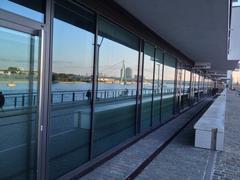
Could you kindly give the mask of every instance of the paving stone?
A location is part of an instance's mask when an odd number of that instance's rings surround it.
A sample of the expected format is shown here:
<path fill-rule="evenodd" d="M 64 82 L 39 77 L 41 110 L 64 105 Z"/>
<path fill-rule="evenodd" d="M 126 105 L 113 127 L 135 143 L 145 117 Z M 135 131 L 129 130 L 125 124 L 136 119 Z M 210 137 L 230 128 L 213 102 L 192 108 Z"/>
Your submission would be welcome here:
<path fill-rule="evenodd" d="M 142 163 L 156 150 L 182 127 L 187 122 L 203 107 L 209 102 L 205 101 L 195 106 L 185 113 L 182 114 L 172 121 L 163 126 L 145 137 L 133 145 L 123 151 L 91 172 L 84 176 L 80 178 L 84 180 L 101 179 L 107 180 L 118 179 L 125 179 L 129 175 Z M 176 160 L 179 152 L 173 151 L 176 155 Z M 159 179 L 157 175 L 150 179 Z M 164 174 L 164 177 L 167 178 L 169 174 Z M 184 140 L 184 144 L 189 142 Z M 176 173 L 176 179 L 178 176 Z M 188 167 L 191 169 L 191 166 Z M 186 174 L 184 178 L 188 176 L 186 176 Z M 180 155 L 183 156 L 184 154 Z M 184 169 L 180 170 L 183 171 Z"/>
<path fill-rule="evenodd" d="M 205 174 L 205 170 L 207 166 L 207 162 L 209 155 L 210 151 L 208 150 L 196 148 L 193 147 L 194 143 L 194 132 L 193 125 L 195 124 L 196 120 L 188 125 L 165 149 L 148 165 L 136 179 L 139 180 L 149 179 L 178 180 L 202 180 Z"/>
<path fill-rule="evenodd" d="M 239 132 L 240 126 L 240 97 L 234 92 L 229 91 L 227 95 L 226 117 L 225 124 L 225 130 L 224 151 L 222 152 L 217 152 L 217 156 L 215 164 L 215 167 L 213 171 L 213 179 L 217 178 L 221 180 L 240 180 L 240 130 Z"/>

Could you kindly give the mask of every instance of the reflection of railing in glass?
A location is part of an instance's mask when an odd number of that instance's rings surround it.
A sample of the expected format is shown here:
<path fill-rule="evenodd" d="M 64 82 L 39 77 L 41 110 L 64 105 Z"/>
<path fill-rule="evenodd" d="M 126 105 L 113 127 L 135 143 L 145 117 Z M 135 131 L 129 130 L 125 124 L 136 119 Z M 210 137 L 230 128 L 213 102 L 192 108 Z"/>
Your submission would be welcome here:
<path fill-rule="evenodd" d="M 38 99 L 36 91 L 35 93 L 14 93 L 4 94 L 5 99 L 5 103 L 4 108 L 9 109 L 19 108 L 23 107 L 36 106 Z M 84 101 L 88 101 L 89 97 L 87 96 L 88 90 L 82 90 L 78 91 L 53 91 L 51 94 L 51 103 L 54 104 L 64 103 L 69 102 Z M 100 101 L 108 99 L 109 100 L 118 98 L 119 99 L 134 97 L 136 96 L 136 89 L 101 89 L 103 90 L 98 90 L 97 95 L 97 100 Z M 144 88 L 142 92 L 143 96 L 149 96 L 153 93 L 152 92 L 156 95 L 160 95 L 161 93 L 160 89 L 156 89 L 153 91 L 150 89 Z M 175 91 L 172 89 L 163 89 L 163 95 L 166 95 L 171 94 Z"/>

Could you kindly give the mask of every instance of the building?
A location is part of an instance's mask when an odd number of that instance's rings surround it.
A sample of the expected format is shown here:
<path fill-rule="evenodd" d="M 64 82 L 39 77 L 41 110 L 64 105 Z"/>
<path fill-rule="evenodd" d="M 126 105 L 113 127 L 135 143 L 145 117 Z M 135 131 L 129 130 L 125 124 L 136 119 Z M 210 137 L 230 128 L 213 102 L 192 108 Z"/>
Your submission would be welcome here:
<path fill-rule="evenodd" d="M 126 70 L 126 79 L 128 80 L 132 80 L 133 78 L 132 69 L 129 67 L 127 67 Z"/>
<path fill-rule="evenodd" d="M 196 62 L 210 62 L 212 70 L 223 72 L 234 69 L 236 65 L 235 61 L 228 62 L 226 58 L 228 50 L 227 43 L 229 28 L 230 8 L 227 1 L 212 0 L 210 5 L 205 1 L 190 1 L 186 2 L 178 1 L 155 1 L 157 5 L 146 0 L 113 0 L 58 0 L 20 1 L 0 1 L 0 58 L 5 67 L 23 67 L 26 72 L 34 72 L 39 77 L 34 79 L 32 73 L 21 79 L 20 83 L 16 84 L 17 95 L 9 92 L 7 88 L 2 90 L 6 101 L 0 116 L 0 179 L 69 179 L 84 173 L 128 145 L 134 142 L 148 132 L 168 122 L 185 110 L 192 107 L 206 97 L 211 96 L 211 92 L 216 82 L 213 77 L 205 75 L 205 69 L 197 69 L 193 67 Z M 66 77 L 63 81 L 54 82 L 51 75 L 55 72 L 62 76 L 67 74 L 88 76 L 92 78 L 86 82 L 74 82 Z M 134 76 L 131 84 L 123 83 L 117 79 L 123 58 L 127 67 L 124 75 L 128 80 Z M 123 68 L 120 75 L 123 76 Z"/>

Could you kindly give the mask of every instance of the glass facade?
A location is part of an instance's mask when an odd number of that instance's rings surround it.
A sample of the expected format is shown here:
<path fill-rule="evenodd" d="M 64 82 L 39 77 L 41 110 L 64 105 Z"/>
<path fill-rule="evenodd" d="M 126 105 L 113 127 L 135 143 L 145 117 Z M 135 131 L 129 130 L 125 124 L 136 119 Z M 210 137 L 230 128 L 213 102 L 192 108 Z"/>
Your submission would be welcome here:
<path fill-rule="evenodd" d="M 108 150 L 135 135 L 135 118 L 137 81 L 138 71 L 138 57 L 139 41 L 137 37 L 125 30 L 117 26 L 102 18 L 99 18 L 98 24 L 98 28 L 97 61 L 98 59 L 97 68 L 97 74 L 96 93 L 94 114 L 93 131 L 93 155 L 94 157 Z"/>
<path fill-rule="evenodd" d="M 174 112 L 174 101 L 175 85 L 175 81 L 176 63 L 176 59 L 171 56 L 167 54 L 165 54 L 164 57 L 164 62 L 163 81 L 163 86 L 162 99 L 161 116 L 163 124 L 165 122 L 173 116 Z"/>
<path fill-rule="evenodd" d="M 162 84 L 163 66 L 163 52 L 159 49 L 157 48 L 155 52 L 155 62 L 154 83 L 153 100 L 153 105 L 152 124 L 153 126 L 159 124 L 161 121 L 161 100 L 162 88 Z"/>
<path fill-rule="evenodd" d="M 52 75 L 50 115 L 49 145 L 48 156 L 49 178 L 54 179 L 79 166 L 89 160 L 89 152 L 91 116 L 91 104 L 92 86 L 94 41 L 94 24 L 95 18 L 92 14 L 75 6 L 63 6 L 60 4 L 56 4 L 53 23 L 53 45 L 52 68 Z M 69 10 L 74 8 L 78 13 Z"/>
<path fill-rule="evenodd" d="M 152 117 L 152 100 L 153 90 L 153 86 L 154 80 L 153 82 L 154 72 L 154 55 L 155 51 L 154 46 L 151 45 L 147 43 L 144 43 L 144 56 L 143 75 L 142 91 L 141 110 L 141 130 L 147 129 L 147 128 L 151 127 Z"/>
<path fill-rule="evenodd" d="M 177 63 L 177 67 L 176 82 L 175 102 L 174 113 L 177 114 L 181 111 L 181 106 L 183 95 L 182 97 L 184 85 L 184 78 L 185 72 L 180 63 Z"/>
<path fill-rule="evenodd" d="M 165 123 L 182 110 L 190 107 L 201 98 L 211 95 L 214 82 L 209 78 L 204 77 L 203 72 L 192 71 L 188 64 L 184 65 L 162 47 L 158 47 L 151 42 L 147 42 L 133 33 L 82 6 L 75 1 L 68 0 L 54 1 L 54 7 L 49 8 L 53 16 L 46 18 L 50 22 L 44 22 L 46 1 L 40 0 L 29 1 L 25 0 L 1 0 L 0 5 L 0 11 L 6 14 L 14 13 L 22 16 L 25 22 L 16 22 L 7 16 L 1 17 L 0 26 L 0 122 L 0 179 L 35 179 L 39 170 L 46 173 L 42 179 L 55 179 L 61 177 L 77 168 L 82 168 L 108 155 L 126 143 L 130 142 L 151 129 Z M 44 117 L 40 116 L 43 111 Z"/>
<path fill-rule="evenodd" d="M 204 90 L 204 78 L 201 74 L 199 77 L 199 97 L 200 99 L 204 97 L 204 92 L 203 94 Z"/>
<path fill-rule="evenodd" d="M 36 158 L 37 154 L 36 150 L 37 146 L 37 134 L 36 130 L 38 126 L 38 119 L 36 115 L 37 111 L 39 92 L 39 47 L 39 39 L 38 35 L 30 34 L 1 27 L 0 28 L 0 60 L 1 64 L 0 85 L 1 105 L 0 110 L 0 179 L 36 179 Z"/>
<path fill-rule="evenodd" d="M 184 70 L 184 74 L 185 74 L 184 76 L 185 78 L 183 92 L 181 106 L 182 104 L 182 109 L 183 109 L 189 106 L 190 102 L 190 95 L 191 79 L 191 72 L 188 70 Z"/>
<path fill-rule="evenodd" d="M 195 72 L 193 72 L 192 75 L 192 86 L 191 91 L 192 89 L 191 94 L 192 92 L 191 99 L 191 103 L 193 104 L 198 101 L 198 94 L 199 90 L 198 92 L 199 84 L 199 75 Z"/>

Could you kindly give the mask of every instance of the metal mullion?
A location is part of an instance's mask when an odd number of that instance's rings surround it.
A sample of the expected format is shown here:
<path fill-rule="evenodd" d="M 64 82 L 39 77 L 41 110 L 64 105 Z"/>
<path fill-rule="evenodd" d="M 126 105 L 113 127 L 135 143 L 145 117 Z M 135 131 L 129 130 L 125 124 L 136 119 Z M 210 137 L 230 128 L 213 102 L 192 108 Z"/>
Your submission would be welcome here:
<path fill-rule="evenodd" d="M 141 88 L 140 93 L 141 91 L 140 98 L 140 104 L 139 119 L 139 133 L 141 133 L 141 123 L 142 125 L 141 118 L 142 106 L 142 102 L 143 94 L 142 96 L 143 88 L 143 78 L 144 64 L 144 43 L 145 43 L 142 39 L 142 48 L 141 46 L 142 50 L 141 48 L 142 57 L 142 61 L 141 76 Z"/>
<path fill-rule="evenodd" d="M 190 72 L 190 78 L 189 91 L 189 100 L 188 105 L 191 106 L 192 102 L 191 103 L 192 99 L 192 69 Z"/>
<path fill-rule="evenodd" d="M 152 80 L 153 78 L 152 85 L 152 95 L 151 110 L 151 128 L 153 125 L 153 105 L 154 95 L 154 91 L 155 77 L 155 71 L 156 57 L 156 46 L 154 49 L 154 60 L 153 71 L 153 75 Z"/>
<path fill-rule="evenodd" d="M 194 100 L 193 105 L 195 102 L 195 93 L 196 79 L 196 72 L 197 71 L 193 70 L 193 74 L 194 72 L 193 77 L 193 98 Z"/>
<path fill-rule="evenodd" d="M 139 87 L 141 84 L 139 83 L 141 83 L 140 79 L 139 75 L 140 77 L 140 73 L 141 69 L 140 71 L 141 64 L 140 66 L 141 61 L 141 57 L 142 43 L 141 39 L 139 39 L 139 45 L 138 60 L 138 65 L 137 80 L 137 84 L 136 97 L 136 101 L 135 116 L 135 134 L 136 136 L 139 132 L 139 126 L 140 128 L 139 120 L 140 122 L 139 116 L 140 118 L 139 114 L 140 110 L 139 112 L 140 104 L 142 103 L 139 103 L 140 99 L 139 98 Z"/>
<path fill-rule="evenodd" d="M 0 26 L 5 28 L 21 32 L 26 33 L 32 35 L 38 35 L 40 34 L 35 32 L 37 31 L 34 31 L 34 29 L 26 27 L 22 25 L 17 24 L 7 21 L 9 20 L 4 20 L 0 19 Z M 38 30 L 40 30 L 39 28 Z"/>
<path fill-rule="evenodd" d="M 181 106 L 182 96 L 182 90 L 183 76 L 183 70 L 181 62 L 180 65 L 180 85 L 179 90 L 180 88 L 179 95 L 179 101 L 178 110 L 178 114 L 181 110 Z"/>
<path fill-rule="evenodd" d="M 162 74 L 161 89 L 161 95 L 160 99 L 161 97 L 160 102 L 160 120 L 159 121 L 161 125 L 162 117 L 162 103 L 163 89 L 164 74 L 164 65 L 165 61 L 164 63 L 165 59 L 165 51 L 163 51 L 163 55 L 162 59 L 163 57 L 162 61 L 163 59 L 162 64 Z"/>
<path fill-rule="evenodd" d="M 196 79 L 196 73 L 194 69 L 193 72 L 194 73 L 192 79 L 193 77 L 193 89 L 192 94 L 193 92 L 192 96 L 193 94 L 193 101 L 194 99 L 193 105 L 195 102 L 195 93 Z"/>
<path fill-rule="evenodd" d="M 35 37 L 33 36 L 31 36 L 30 41 L 30 51 L 29 56 L 30 54 L 29 72 L 28 76 L 29 80 L 28 87 L 29 85 L 28 92 L 29 96 L 28 98 L 28 102 L 27 106 L 29 107 L 30 113 L 26 116 L 28 116 L 28 119 L 33 120 L 33 118 L 34 108 L 35 104 L 33 104 L 33 95 L 34 97 L 33 90 L 33 83 L 34 61 L 35 47 Z M 35 146 L 33 151 L 32 149 L 31 146 L 32 136 L 31 138 L 33 131 L 34 133 L 32 126 L 31 121 L 28 121 L 27 124 L 26 128 L 27 130 L 26 143 L 27 147 L 26 154 L 26 162 L 27 172 L 28 176 L 31 168 L 31 163 L 29 162 L 34 162 L 31 156 L 28 156 L 33 152 L 37 152 L 37 148 L 39 148 Z M 36 141 L 34 142 L 38 142 L 38 137 L 36 136 L 34 140 Z M 36 164 L 33 164 L 34 169 L 38 168 Z M 37 123 L 35 123 L 34 126 L 35 126 L 35 130 L 37 130 Z M 36 119 L 35 118 L 35 122 L 37 122 L 40 120 Z M 36 153 L 35 155 L 37 155 Z"/>
<path fill-rule="evenodd" d="M 37 144 L 41 147 L 38 147 L 41 152 L 40 157 L 41 161 L 39 172 L 37 178 L 38 179 L 48 179 L 48 142 L 50 131 L 50 126 L 49 128 L 50 122 L 49 115 L 50 111 L 49 107 L 51 106 L 51 100 L 50 96 L 51 92 L 51 86 L 52 80 L 51 76 L 52 68 L 52 38 L 53 32 L 52 25 L 54 14 L 54 7 L 53 0 L 50 0 L 46 2 L 45 28 L 44 26 L 45 34 L 45 41 L 44 45 L 45 45 L 44 51 L 45 56 L 44 63 L 44 70 L 41 75 L 43 79 L 43 92 L 44 96 L 39 96 L 44 99 L 44 101 L 42 109 L 43 111 L 43 118 L 39 120 L 41 120 L 40 125 L 41 123 L 44 128 L 43 129 L 42 137 L 41 141 L 39 138 L 39 143 Z"/>
<path fill-rule="evenodd" d="M 205 73 L 203 76 L 203 94 L 205 97 L 205 91 L 206 93 L 205 86 Z"/>
<path fill-rule="evenodd" d="M 183 90 L 183 96 L 185 96 L 185 92 L 186 80 L 186 69 L 184 69 L 184 77 Z M 182 110 L 183 108 L 181 103 L 181 105 L 181 112 Z"/>
<path fill-rule="evenodd" d="M 180 62 L 180 85 L 179 90 L 180 88 L 179 92 L 179 96 L 178 107 L 178 114 L 181 110 L 181 106 L 182 98 L 182 84 L 183 76 L 182 78 L 183 72 L 182 64 Z"/>
<path fill-rule="evenodd" d="M 200 99 L 199 97 L 200 95 L 199 87 L 200 83 L 200 74 L 202 73 L 199 73 L 198 76 L 198 97 L 197 101 L 201 100 Z"/>
<path fill-rule="evenodd" d="M 39 61 L 40 66 L 40 70 L 39 75 L 40 73 L 39 84 L 39 94 L 38 119 L 38 128 L 37 133 L 38 131 L 37 155 L 37 179 L 40 180 L 44 178 L 45 178 L 45 172 L 44 168 L 46 163 L 45 162 L 46 158 L 44 157 L 47 155 L 42 153 L 46 150 L 46 144 L 44 143 L 46 140 L 46 134 L 47 128 L 46 123 L 44 123 L 46 120 L 46 97 L 45 99 L 46 87 L 45 80 L 46 80 L 45 76 L 46 68 L 45 64 L 46 64 L 45 60 L 46 58 L 46 54 L 44 54 L 45 42 L 45 37 L 43 29 L 40 38 L 40 63 Z"/>
<path fill-rule="evenodd" d="M 93 158 L 93 147 L 94 129 L 94 121 L 95 103 L 95 99 L 97 96 L 96 88 L 96 84 L 98 80 L 97 78 L 98 66 L 97 66 L 99 59 L 98 55 L 99 55 L 97 51 L 98 51 L 97 47 L 98 39 L 98 20 L 99 16 L 100 15 L 96 14 L 95 24 L 95 28 L 94 45 L 94 50 L 93 67 L 93 75 L 92 92 L 91 107 L 91 111 L 90 128 L 91 126 L 90 135 L 89 153 L 89 160 L 92 160 Z"/>
<path fill-rule="evenodd" d="M 3 9 L 0 9 L 0 20 L 6 20 L 13 23 L 17 25 L 22 25 L 29 28 L 34 29 L 41 29 L 41 28 L 44 24 L 44 23 L 36 21 L 26 17 L 16 14 L 13 13 Z"/>
<path fill-rule="evenodd" d="M 172 110 L 173 114 L 173 116 L 176 112 L 176 103 L 175 105 L 176 101 L 176 94 L 177 90 L 176 92 L 177 84 L 177 80 L 178 66 L 177 68 L 178 64 L 178 60 L 176 58 L 175 61 L 175 74 L 174 85 L 174 89 L 173 94 L 174 92 L 173 103 L 173 112 Z"/>

